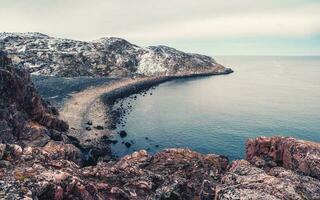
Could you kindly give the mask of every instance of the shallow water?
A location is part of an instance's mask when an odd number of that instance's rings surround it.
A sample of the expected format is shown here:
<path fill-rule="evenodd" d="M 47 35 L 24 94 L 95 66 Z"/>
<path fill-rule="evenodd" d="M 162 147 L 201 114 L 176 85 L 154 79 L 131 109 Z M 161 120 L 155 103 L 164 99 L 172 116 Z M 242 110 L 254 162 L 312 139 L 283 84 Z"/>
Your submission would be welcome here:
<path fill-rule="evenodd" d="M 138 149 L 148 149 L 152 154 L 164 148 L 177 147 L 187 147 L 203 153 L 213 153 L 227 155 L 232 159 L 244 158 L 244 144 L 247 138 L 276 135 L 291 136 L 298 138 L 320 142 L 320 57 L 217 57 L 218 62 L 234 69 L 235 73 L 228 75 L 199 78 L 191 78 L 172 81 L 162 84 L 152 91 L 153 95 L 138 96 L 137 100 L 127 99 L 126 103 L 131 102 L 132 110 L 126 117 L 125 126 L 117 128 L 120 130 L 124 129 L 129 133 L 125 139 L 117 138 L 119 142 L 112 147 L 115 155 L 122 156 Z M 133 141 L 132 147 L 128 149 L 120 141 Z"/>

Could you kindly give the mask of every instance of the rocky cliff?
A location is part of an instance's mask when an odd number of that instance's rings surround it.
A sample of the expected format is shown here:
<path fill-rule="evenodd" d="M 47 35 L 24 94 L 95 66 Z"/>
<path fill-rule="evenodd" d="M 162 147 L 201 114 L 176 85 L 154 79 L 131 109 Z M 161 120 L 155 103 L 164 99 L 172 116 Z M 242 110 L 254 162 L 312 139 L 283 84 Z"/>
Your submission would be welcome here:
<path fill-rule="evenodd" d="M 39 96 L 30 79 L 30 75 L 26 70 L 13 66 L 10 60 L 5 53 L 0 51 L 0 135 L 0 142 L 4 144 L 1 146 L 0 155 L 1 158 L 6 155 L 6 152 L 12 150 L 19 152 L 26 147 L 43 147 L 51 150 L 58 154 L 58 146 L 64 145 L 73 151 L 77 152 L 77 156 L 66 156 L 80 165 L 82 161 L 82 156 L 80 150 L 74 147 L 66 134 L 68 127 L 68 123 L 59 119 L 57 110 Z M 62 154 L 66 153 L 65 149 L 63 149 Z M 12 159 L 9 155 L 8 160 Z M 14 153 L 18 155 L 19 153 Z"/>
<path fill-rule="evenodd" d="M 58 119 L 58 111 L 47 102 L 46 102 L 39 96 L 30 79 L 30 75 L 26 70 L 13 66 L 10 59 L 8 59 L 5 53 L 0 51 L 0 92 L 1 96 L 0 103 L 0 129 L 1 131 L 0 140 L 4 142 L 9 142 L 13 143 L 18 141 L 27 143 L 36 141 L 41 143 L 43 139 L 51 135 L 58 134 L 59 131 L 63 132 L 68 130 L 68 124 L 65 122 Z"/>
<path fill-rule="evenodd" d="M 56 38 L 38 33 L 0 33 L 0 49 L 4 50 L 9 53 L 14 63 L 19 66 L 28 69 L 30 73 L 45 75 L 54 75 L 70 77 L 75 76 L 119 76 L 142 75 L 179 75 L 203 73 L 230 73 L 231 69 L 226 69 L 212 58 L 207 56 L 196 54 L 185 53 L 169 47 L 163 46 L 154 46 L 143 48 L 130 43 L 124 39 L 116 38 L 102 38 L 98 40 L 87 42 Z"/>

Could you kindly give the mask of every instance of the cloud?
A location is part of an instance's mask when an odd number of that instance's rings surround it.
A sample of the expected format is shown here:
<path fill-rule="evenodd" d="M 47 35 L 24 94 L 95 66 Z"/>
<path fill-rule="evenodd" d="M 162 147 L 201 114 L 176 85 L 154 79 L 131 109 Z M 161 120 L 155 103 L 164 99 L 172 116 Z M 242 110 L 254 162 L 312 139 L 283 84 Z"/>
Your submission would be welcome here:
<path fill-rule="evenodd" d="M 320 33 L 320 25 L 319 21 L 320 17 L 320 4 L 296 8 L 291 8 L 286 10 L 261 12 L 239 13 L 220 16 L 206 17 L 191 20 L 181 21 L 159 25 L 156 24 L 143 29 L 138 30 L 134 32 L 122 33 L 124 37 L 136 39 L 167 39 L 200 38 L 204 37 L 217 38 L 230 38 L 253 37 L 306 37 L 318 34 Z"/>
<path fill-rule="evenodd" d="M 12 31 L 16 32 L 37 31 L 57 36 L 88 40 L 103 36 L 116 36 L 139 40 L 150 39 L 164 39 L 214 37 L 266 36 L 308 35 L 318 31 L 319 22 L 319 2 L 311 0 L 240 0 L 230 0 L 226 1 L 214 0 L 164 0 L 160 1 L 144 0 L 61 0 L 50 1 L 36 0 L 11 0 L 0 2 L 0 31 Z"/>
<path fill-rule="evenodd" d="M 276 49 L 281 49 L 281 55 L 290 52 L 300 55 L 302 51 L 306 54 L 319 54 L 320 18 L 320 0 L 229 0 L 225 1 L 215 0 L 91 0 L 0 0 L 0 32 L 40 32 L 57 37 L 84 40 L 92 40 L 102 37 L 111 36 L 122 37 L 132 42 L 142 46 L 158 44 L 164 44 L 193 52 L 209 52 L 223 54 L 241 54 L 245 52 L 249 54 L 256 54 L 258 50 L 262 54 L 274 54 Z"/>

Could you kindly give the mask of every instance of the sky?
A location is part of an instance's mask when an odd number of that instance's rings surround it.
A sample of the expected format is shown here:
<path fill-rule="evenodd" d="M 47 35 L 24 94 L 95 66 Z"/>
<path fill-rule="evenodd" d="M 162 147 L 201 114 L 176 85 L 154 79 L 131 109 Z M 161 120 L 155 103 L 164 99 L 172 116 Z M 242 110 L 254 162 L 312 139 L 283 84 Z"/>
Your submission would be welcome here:
<path fill-rule="evenodd" d="M 120 37 L 140 46 L 159 45 L 167 45 L 184 51 L 214 55 L 320 55 L 320 0 L 192 0 L 54 0 L 0 0 L 0 32 L 39 32 L 57 37 L 88 41 L 108 36 Z"/>

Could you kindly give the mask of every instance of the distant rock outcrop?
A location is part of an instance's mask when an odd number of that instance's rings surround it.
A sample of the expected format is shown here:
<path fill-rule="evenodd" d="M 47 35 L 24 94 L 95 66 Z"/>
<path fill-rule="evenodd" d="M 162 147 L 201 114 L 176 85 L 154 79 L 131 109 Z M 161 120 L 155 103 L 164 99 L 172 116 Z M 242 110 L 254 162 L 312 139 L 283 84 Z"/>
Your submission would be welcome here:
<path fill-rule="evenodd" d="M 107 76 L 156 75 L 180 75 L 204 73 L 228 73 L 232 71 L 217 63 L 212 57 L 195 54 L 185 53 L 169 47 L 163 46 L 154 46 L 143 48 L 130 43 L 123 39 L 111 37 L 109 38 L 103 38 L 89 42 L 78 41 L 67 39 L 62 39 L 51 37 L 38 33 L 0 33 L 0 49 L 7 51 L 15 64 L 24 68 L 28 69 L 30 73 L 45 75 L 54 75 L 70 77 L 77 76 Z"/>

